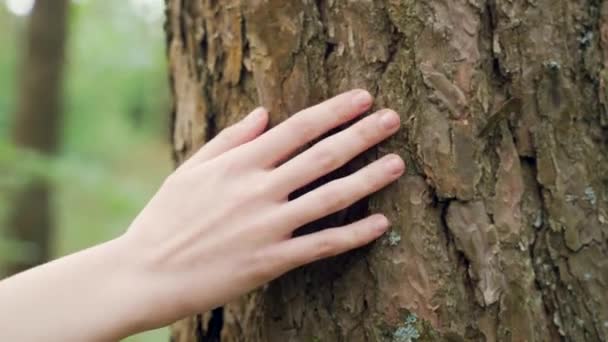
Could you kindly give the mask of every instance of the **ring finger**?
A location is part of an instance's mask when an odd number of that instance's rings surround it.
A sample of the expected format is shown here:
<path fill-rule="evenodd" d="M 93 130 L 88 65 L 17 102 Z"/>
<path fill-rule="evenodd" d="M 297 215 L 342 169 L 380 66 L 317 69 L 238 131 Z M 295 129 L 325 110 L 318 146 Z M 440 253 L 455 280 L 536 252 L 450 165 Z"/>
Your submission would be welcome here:
<path fill-rule="evenodd" d="M 288 229 L 292 230 L 318 219 L 343 209 L 351 205 L 364 197 L 385 187 L 403 174 L 405 167 L 403 160 L 395 154 L 383 157 L 353 174 L 330 182 L 295 199 L 284 204 L 285 221 L 290 223 Z"/>

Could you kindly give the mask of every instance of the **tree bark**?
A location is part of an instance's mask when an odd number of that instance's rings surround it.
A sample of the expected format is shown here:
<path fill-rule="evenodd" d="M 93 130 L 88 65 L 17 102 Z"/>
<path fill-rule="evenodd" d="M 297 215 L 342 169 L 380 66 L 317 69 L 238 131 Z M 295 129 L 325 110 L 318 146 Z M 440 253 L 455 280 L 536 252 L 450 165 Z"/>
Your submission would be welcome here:
<path fill-rule="evenodd" d="M 67 23 L 68 0 L 45 1 L 36 1 L 29 22 L 21 69 L 18 96 L 12 131 L 13 142 L 17 146 L 33 150 L 45 155 L 51 155 L 56 152 L 59 144 L 61 117 L 61 95 Z M 12 263 L 7 268 L 10 275 L 47 261 L 50 256 L 50 239 L 53 229 L 53 222 L 51 204 L 51 187 L 45 179 L 33 179 L 15 194 L 8 227 L 10 235 L 20 241 L 31 243 L 35 253 L 28 260 Z"/>
<path fill-rule="evenodd" d="M 173 341 L 351 341 L 551 341 L 608 341 L 608 25 L 608 1 L 406 0 L 250 1 L 168 0 L 167 38 L 174 98 L 173 145 L 178 164 L 227 125 L 260 103 L 270 110 L 273 125 L 299 110 L 345 90 L 361 86 L 376 95 L 376 108 L 391 107 L 402 115 L 403 129 L 394 137 L 322 181 L 339 177 L 390 151 L 397 151 L 406 161 L 410 170 L 398 183 L 355 206 L 312 225 L 311 229 L 347 222 L 373 212 L 385 212 L 394 224 L 390 233 L 370 247 L 293 271 L 259 290 L 216 311 L 178 322 L 173 329 Z"/>

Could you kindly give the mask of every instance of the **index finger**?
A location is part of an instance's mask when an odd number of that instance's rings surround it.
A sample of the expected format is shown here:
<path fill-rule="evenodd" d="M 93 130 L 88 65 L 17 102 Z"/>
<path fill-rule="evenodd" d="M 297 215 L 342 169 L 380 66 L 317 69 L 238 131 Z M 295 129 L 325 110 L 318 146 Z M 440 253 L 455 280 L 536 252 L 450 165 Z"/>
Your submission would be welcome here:
<path fill-rule="evenodd" d="M 356 89 L 351 91 L 343 93 L 316 105 L 300 111 L 287 120 L 276 126 L 248 144 L 242 146 L 245 158 L 251 159 L 265 166 L 271 166 L 286 158 L 302 146 L 332 129 L 357 117 L 370 108 L 374 98 L 366 90 Z"/>

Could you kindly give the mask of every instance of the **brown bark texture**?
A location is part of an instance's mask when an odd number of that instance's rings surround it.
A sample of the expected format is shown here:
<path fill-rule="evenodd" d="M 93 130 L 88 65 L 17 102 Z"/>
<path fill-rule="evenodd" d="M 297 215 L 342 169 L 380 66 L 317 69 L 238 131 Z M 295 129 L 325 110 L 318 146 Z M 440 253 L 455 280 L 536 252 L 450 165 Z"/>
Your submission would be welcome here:
<path fill-rule="evenodd" d="M 19 147 L 33 150 L 46 155 L 51 155 L 57 151 L 59 143 L 61 119 L 61 98 L 69 0 L 40 0 L 36 2 L 29 20 L 20 72 L 17 104 L 13 120 L 12 137 L 14 144 Z M 50 256 L 50 237 L 52 233 L 53 222 L 51 204 L 51 187 L 46 180 L 34 179 L 15 194 L 8 224 L 9 234 L 17 240 L 30 243 L 34 248 L 35 254 L 26 261 L 17 262 L 7 265 L 8 274 L 13 274 L 47 261 Z"/>
<path fill-rule="evenodd" d="M 393 221 L 392 230 L 370 247 L 293 271 L 259 290 L 221 309 L 176 323 L 173 328 L 173 341 L 393 341 L 608 341 L 608 1 L 532 0 L 351 0 L 253 1 L 168 0 L 166 29 L 174 103 L 173 147 L 179 163 L 223 128 L 259 104 L 269 108 L 274 125 L 299 110 L 349 88 L 366 88 L 376 96 L 376 108 L 389 107 L 399 112 L 404 126 L 399 134 L 320 182 L 341 176 L 390 151 L 396 151 L 408 162 L 408 172 L 398 183 L 351 208 L 312 225 L 310 229 L 345 223 L 373 212 L 383 212 Z"/>

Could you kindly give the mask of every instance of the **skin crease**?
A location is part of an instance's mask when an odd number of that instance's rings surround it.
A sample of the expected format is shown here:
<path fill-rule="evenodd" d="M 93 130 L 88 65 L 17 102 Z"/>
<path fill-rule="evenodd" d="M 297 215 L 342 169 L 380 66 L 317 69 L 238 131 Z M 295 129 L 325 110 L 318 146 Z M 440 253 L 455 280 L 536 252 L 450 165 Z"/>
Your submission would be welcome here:
<path fill-rule="evenodd" d="M 288 194 L 343 165 L 352 158 L 394 134 L 400 127 L 399 116 L 391 110 L 382 110 L 367 116 L 348 128 L 324 139 L 305 151 L 282 163 L 302 146 L 332 129 L 358 117 L 371 107 L 373 99 L 366 90 L 353 90 L 306 109 L 266 132 L 268 113 L 259 107 L 241 121 L 223 131 L 171 174 L 124 234 L 116 239 L 24 272 L 0 282 L 0 341 L 114 341 L 138 332 L 162 326 L 187 316 L 215 308 L 268 282 L 294 268 L 368 244 L 388 230 L 389 222 L 382 214 L 375 214 L 347 226 L 333 227 L 305 236 L 292 237 L 292 233 L 300 226 L 347 207 L 399 178 L 406 169 L 402 159 L 395 155 L 385 156 L 351 175 L 333 181 L 288 202 Z"/>

